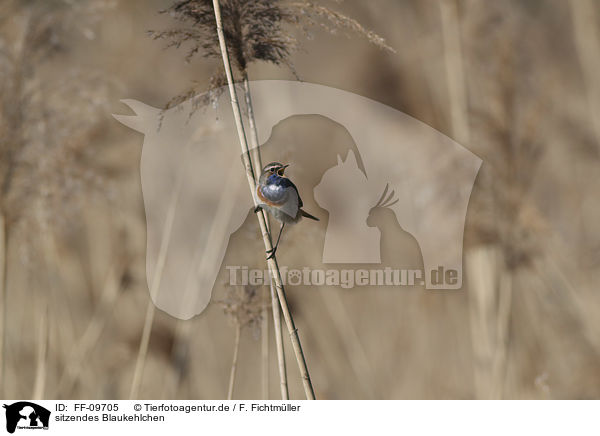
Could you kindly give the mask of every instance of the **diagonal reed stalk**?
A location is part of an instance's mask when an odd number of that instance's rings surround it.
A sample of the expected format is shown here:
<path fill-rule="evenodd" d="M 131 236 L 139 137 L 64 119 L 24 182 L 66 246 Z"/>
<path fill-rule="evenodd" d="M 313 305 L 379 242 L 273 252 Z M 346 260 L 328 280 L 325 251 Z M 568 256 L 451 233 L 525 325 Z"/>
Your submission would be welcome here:
<path fill-rule="evenodd" d="M 274 285 L 273 278 L 270 281 L 270 288 L 274 325 L 280 382 L 281 396 L 283 400 L 289 399 L 289 394 L 287 384 L 287 378 L 283 340 L 283 336 L 280 307 Z M 259 146 L 258 133 L 254 113 L 248 77 L 247 73 L 243 72 L 243 78 L 244 92 L 245 96 L 252 148 L 254 152 L 255 172 L 256 177 L 262 170 L 262 160 Z M 269 232 L 270 234 L 270 223 L 269 218 L 265 211 L 261 210 L 259 213 L 263 214 Z M 267 322 L 267 309 L 265 304 L 263 314 L 263 322 Z M 268 330 L 263 329 L 263 342 L 268 336 Z M 263 386 L 263 390 L 266 390 L 268 397 L 268 382 L 267 387 Z M 263 346 L 263 354 L 265 351 L 265 346 Z M 255 177 L 255 183 L 259 182 Z M 266 395 L 262 395 L 266 400 Z M 267 351 L 267 360 L 268 358 L 268 348 Z M 266 342 L 268 347 L 268 339 Z M 266 370 L 268 373 L 268 365 Z"/>
<path fill-rule="evenodd" d="M 223 28 L 220 8 L 218 0 L 213 0 L 213 5 L 219 43 L 228 84 L 232 107 L 239 139 L 242 151 L 242 156 L 246 174 L 252 198 L 254 199 L 255 178 L 248 145 L 242 120 L 241 112 L 233 79 L 232 70 L 228 54 Z M 297 330 L 290 312 L 282 282 L 280 272 L 275 255 L 271 258 L 267 260 L 268 266 L 275 284 L 279 300 L 301 375 L 305 392 L 307 399 L 316 399 Z M 266 251 L 272 250 L 272 245 L 264 214 L 256 213 Z"/>
<path fill-rule="evenodd" d="M 262 399 L 268 399 L 269 393 L 269 325 L 268 318 L 267 293 L 264 287 L 262 293 L 263 307 L 261 315 L 261 331 L 262 379 Z M 258 135 L 254 115 L 248 78 L 247 74 L 244 73 L 243 81 L 248 120 L 251 135 L 250 136 L 253 153 L 254 151 L 255 176 L 259 175 L 262 168 L 262 159 L 259 147 Z M 267 227 L 270 234 L 270 223 L 268 217 L 262 209 L 260 213 L 264 214 Z M 270 285 L 271 295 L 275 293 L 272 279 Z M 255 184 L 259 181 L 255 179 Z M 281 333 L 276 331 L 275 334 Z"/>

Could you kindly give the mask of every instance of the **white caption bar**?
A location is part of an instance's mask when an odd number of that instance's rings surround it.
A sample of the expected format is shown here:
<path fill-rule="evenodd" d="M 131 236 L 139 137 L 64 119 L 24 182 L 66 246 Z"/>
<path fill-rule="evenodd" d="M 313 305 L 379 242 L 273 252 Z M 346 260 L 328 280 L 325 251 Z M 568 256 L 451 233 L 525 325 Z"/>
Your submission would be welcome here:
<path fill-rule="evenodd" d="M 558 435 L 570 434 L 585 435 L 599 434 L 597 418 L 600 405 L 597 401 L 318 401 L 254 401 L 250 400 L 230 401 L 51 401 L 5 400 L 0 424 L 3 430 L 16 435 L 105 435 L 109 432 L 153 435 L 178 434 L 287 435 L 306 435 L 307 431 L 319 434 L 394 434 L 421 435 L 529 435 L 533 434 Z"/>

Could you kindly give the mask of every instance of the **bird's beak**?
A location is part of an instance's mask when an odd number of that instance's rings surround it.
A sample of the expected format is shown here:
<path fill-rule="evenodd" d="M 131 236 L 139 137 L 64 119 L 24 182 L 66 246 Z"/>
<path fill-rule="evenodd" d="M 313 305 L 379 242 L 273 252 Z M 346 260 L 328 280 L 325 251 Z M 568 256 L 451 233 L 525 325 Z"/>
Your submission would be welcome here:
<path fill-rule="evenodd" d="M 278 174 L 281 176 L 285 175 L 284 174 L 285 169 L 291 165 L 288 165 L 290 164 L 282 166 L 278 171 Z"/>

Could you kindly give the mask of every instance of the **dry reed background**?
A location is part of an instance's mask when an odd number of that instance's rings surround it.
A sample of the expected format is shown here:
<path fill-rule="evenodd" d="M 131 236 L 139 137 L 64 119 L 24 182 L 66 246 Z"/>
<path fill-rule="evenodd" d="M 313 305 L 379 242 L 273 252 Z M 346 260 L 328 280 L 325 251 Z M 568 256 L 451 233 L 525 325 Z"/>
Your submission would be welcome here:
<path fill-rule="evenodd" d="M 472 195 L 465 232 L 465 285 L 462 291 L 435 292 L 418 289 L 383 289 L 325 290 L 296 287 L 287 290 L 318 398 L 600 398 L 600 207 L 596 199 L 600 188 L 599 78 L 600 10 L 592 0 L 516 0 L 492 3 L 482 0 L 347 2 L 333 5 L 383 36 L 398 53 L 385 53 L 362 39 L 318 31 L 292 59 L 300 78 L 362 94 L 410 114 L 461 142 L 485 160 Z M 106 1 L 67 2 L 5 0 L 0 7 L 0 141 L 2 188 L 0 207 L 8 235 L 5 290 L 0 296 L 3 341 L 0 397 L 9 398 L 128 398 L 149 296 L 145 279 L 145 226 L 139 172 L 142 137 L 114 121 L 109 114 L 126 112 L 117 100 L 130 97 L 160 107 L 195 82 L 204 87 L 219 66 L 219 59 L 183 61 L 184 54 L 151 39 L 146 32 L 173 24 L 167 16 L 156 14 L 170 3 L 156 0 Z M 139 395 L 144 398 L 226 398 L 238 320 L 232 323 L 220 304 L 211 304 L 204 314 L 186 323 L 156 312 Z M 260 327 L 254 322 L 241 331 L 235 390 L 236 398 L 260 398 L 263 394 Z M 274 134 L 300 141 L 322 141 L 335 147 L 349 139 L 329 126 L 322 127 L 323 137 L 302 137 L 304 118 Z M 295 78 L 291 72 L 262 64 L 250 67 L 251 79 Z M 290 397 L 303 398 L 303 390 L 286 336 Z M 242 257 L 246 240 L 258 242 L 258 230 L 248 222 L 234 237 Z M 269 397 L 279 397 L 275 347 L 271 338 Z M 286 235 L 284 250 L 306 238 L 297 230 Z M 294 261 L 301 264 L 306 254 L 296 248 Z M 224 287 L 215 300 L 227 301 Z M 262 265 L 252 249 L 251 262 Z M 315 204 L 308 192 L 304 203 Z"/>

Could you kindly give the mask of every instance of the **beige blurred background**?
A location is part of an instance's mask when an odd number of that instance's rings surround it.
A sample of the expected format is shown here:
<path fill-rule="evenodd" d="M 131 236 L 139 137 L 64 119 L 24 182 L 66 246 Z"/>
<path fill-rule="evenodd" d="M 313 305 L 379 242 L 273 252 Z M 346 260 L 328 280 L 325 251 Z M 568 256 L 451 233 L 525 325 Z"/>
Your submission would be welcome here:
<path fill-rule="evenodd" d="M 600 183 L 600 8 L 591 0 L 510 0 L 494 3 L 483 0 L 376 0 L 328 3 L 383 36 L 396 53 L 383 52 L 360 37 L 317 30 L 291 58 L 301 79 L 366 96 L 409 114 L 463 144 L 484 160 L 472 194 L 465 228 L 463 289 L 458 291 L 359 288 L 349 289 L 289 288 L 290 306 L 300 333 L 317 399 L 584 399 L 600 397 L 600 207 L 597 201 Z M 113 120 L 111 113 L 131 114 L 118 100 L 129 97 L 159 108 L 195 83 L 204 88 L 220 63 L 198 57 L 185 64 L 185 50 L 165 49 L 165 42 L 151 40 L 146 31 L 173 26 L 173 20 L 156 12 L 170 5 L 168 1 L 144 0 L 81 2 L 6 0 L 0 8 L 1 142 L 3 187 L 0 203 L 6 231 L 6 285 L 1 298 L 3 343 L 0 394 L 3 398 L 129 399 L 144 325 L 153 313 L 152 328 L 137 395 L 142 398 L 226 399 L 236 331 L 221 303 L 232 290 L 222 285 L 203 314 L 184 322 L 150 309 L 145 270 L 146 230 L 139 167 L 143 136 Z M 265 367 L 260 319 L 242 330 L 234 398 L 264 398 L 280 398 L 272 321 L 269 316 L 269 356 Z M 322 119 L 299 117 L 274 130 L 274 138 L 320 141 L 339 148 L 352 146 L 346 132 Z M 251 215 L 233 238 L 224 266 L 233 255 L 250 265 L 263 266 L 256 221 Z M 287 233 L 285 243 L 295 247 L 293 262 L 309 264 L 323 229 Z M 382 259 L 397 246 L 409 266 L 421 265 L 420 252 L 410 236 L 383 246 Z M 303 390 L 289 341 L 285 336 L 290 398 L 303 398 Z M 291 71 L 267 65 L 252 65 L 250 79 L 295 79 Z M 308 192 L 302 195 L 310 211 L 318 208 Z M 395 222 L 383 216 L 376 218 L 394 227 Z"/>

